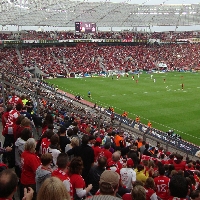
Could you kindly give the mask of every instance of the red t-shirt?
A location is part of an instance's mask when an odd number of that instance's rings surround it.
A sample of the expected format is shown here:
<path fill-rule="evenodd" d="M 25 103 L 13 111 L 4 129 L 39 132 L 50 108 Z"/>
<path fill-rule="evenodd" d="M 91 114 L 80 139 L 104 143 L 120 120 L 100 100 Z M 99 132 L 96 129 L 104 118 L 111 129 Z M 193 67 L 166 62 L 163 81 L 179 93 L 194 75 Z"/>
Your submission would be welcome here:
<path fill-rule="evenodd" d="M 122 164 L 119 162 L 121 161 L 115 162 L 111 159 L 110 158 L 107 162 L 107 170 L 110 170 L 116 172 L 120 175 L 120 171 L 122 167 Z"/>
<path fill-rule="evenodd" d="M 23 185 L 36 184 L 35 179 L 35 173 L 38 167 L 40 166 L 41 162 L 38 156 L 37 156 L 33 153 L 27 152 L 29 151 L 24 151 L 21 155 L 22 172 L 21 177 L 21 182 Z"/>
<path fill-rule="evenodd" d="M 102 151 L 102 149 L 98 146 L 94 146 L 96 147 L 92 147 L 94 151 L 94 156 L 95 162 L 97 160 L 99 155 Z"/>
<path fill-rule="evenodd" d="M 85 182 L 81 175 L 77 174 L 74 174 L 70 175 L 70 181 L 72 185 L 73 191 L 73 196 L 75 196 L 76 190 L 77 189 L 82 189 L 80 188 L 84 189 L 85 187 Z"/>
<path fill-rule="evenodd" d="M 8 118 L 2 134 L 4 135 L 9 134 L 14 134 L 14 125 L 17 119 L 20 115 L 20 114 L 21 113 L 16 110 L 11 110 L 8 115 Z"/>
<path fill-rule="evenodd" d="M 145 188 L 146 194 L 146 200 L 151 200 L 151 196 L 156 192 L 152 189 L 150 188 L 147 188 L 149 189 Z"/>
<path fill-rule="evenodd" d="M 111 158 L 112 158 L 112 154 L 109 150 L 105 149 L 102 149 L 102 151 L 104 155 L 107 159 L 107 160 Z"/>
<path fill-rule="evenodd" d="M 18 104 L 22 104 L 23 106 L 23 104 L 22 100 L 18 97 L 16 96 L 12 96 L 10 100 L 9 98 L 8 104 L 10 104 L 14 107 Z"/>
<path fill-rule="evenodd" d="M 48 153 L 48 148 L 51 142 L 50 143 L 50 139 L 46 138 L 43 138 L 41 142 L 40 151 L 41 154 L 45 154 Z"/>
<path fill-rule="evenodd" d="M 127 193 L 123 195 L 122 198 L 124 200 L 132 200 L 133 199 L 131 193 Z"/>
<path fill-rule="evenodd" d="M 62 181 L 65 186 L 67 190 L 70 194 L 71 199 L 73 199 L 73 189 L 70 178 L 69 177 L 66 172 L 65 172 L 58 168 L 59 169 L 57 169 L 52 172 L 52 176 L 54 176 L 58 178 Z"/>
<path fill-rule="evenodd" d="M 183 170 L 181 171 L 185 171 L 185 169 L 186 163 L 183 161 L 182 160 L 179 164 L 177 161 L 174 161 L 173 164 L 175 168 L 176 171 Z"/>
<path fill-rule="evenodd" d="M 159 176 L 155 178 L 154 177 L 154 181 L 156 186 L 156 191 L 157 197 L 158 195 L 161 199 L 165 200 L 168 200 L 169 196 L 168 189 L 169 191 L 169 185 L 170 179 L 168 177 L 164 176 Z"/>

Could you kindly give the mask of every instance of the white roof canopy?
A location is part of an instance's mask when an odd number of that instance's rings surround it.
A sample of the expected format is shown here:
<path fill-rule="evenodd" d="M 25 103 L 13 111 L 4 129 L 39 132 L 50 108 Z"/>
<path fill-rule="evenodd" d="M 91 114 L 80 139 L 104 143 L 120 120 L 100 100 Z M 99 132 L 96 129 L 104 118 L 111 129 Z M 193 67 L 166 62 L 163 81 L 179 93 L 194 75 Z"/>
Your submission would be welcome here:
<path fill-rule="evenodd" d="M 200 4 L 190 4 L 170 5 L 162 4 L 156 5 L 134 4 L 127 3 L 127 1 L 119 3 L 114 3 L 106 1 L 96 2 L 77 1 L 61 0 L 2 0 L 0 3 L 0 25 L 8 25 L 31 26 L 41 26 L 74 27 L 76 21 L 79 22 L 95 22 L 98 27 L 128 27 L 151 26 L 179 26 L 200 25 Z"/>

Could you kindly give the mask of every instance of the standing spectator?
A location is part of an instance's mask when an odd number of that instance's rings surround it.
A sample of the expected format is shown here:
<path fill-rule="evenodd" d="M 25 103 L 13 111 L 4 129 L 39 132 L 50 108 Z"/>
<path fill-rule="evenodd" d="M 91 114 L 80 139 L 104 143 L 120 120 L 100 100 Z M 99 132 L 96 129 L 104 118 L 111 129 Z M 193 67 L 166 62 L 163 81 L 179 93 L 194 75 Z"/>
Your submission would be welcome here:
<path fill-rule="evenodd" d="M 81 158 L 79 157 L 74 157 L 71 161 L 69 165 L 69 171 L 70 181 L 72 185 L 73 189 L 73 195 L 74 199 L 81 198 L 79 199 L 86 197 L 86 196 L 90 191 L 92 188 L 92 184 L 89 184 L 87 188 L 84 180 L 81 175 L 83 167 L 83 162 Z"/>
<path fill-rule="evenodd" d="M 2 117 L 2 122 L 3 130 L 6 125 L 7 119 L 8 121 L 9 112 L 12 110 L 13 106 L 12 105 L 8 105 L 5 112 L 3 113 L 1 119 Z"/>
<path fill-rule="evenodd" d="M 39 148 L 39 154 L 43 154 L 48 153 L 48 148 L 51 142 L 50 141 L 51 138 L 54 134 L 53 130 L 50 129 L 46 131 L 42 136 L 38 142 L 36 147 L 37 153 Z"/>
<path fill-rule="evenodd" d="M 41 159 L 41 165 L 37 168 L 36 173 L 36 192 L 38 192 L 42 184 L 45 180 L 46 179 L 50 177 L 51 177 L 52 170 L 50 164 L 51 166 L 51 163 L 53 159 L 52 155 L 50 153 L 46 153 L 46 154 L 41 155 L 40 161 Z"/>
<path fill-rule="evenodd" d="M 48 125 L 53 125 L 54 120 L 54 116 L 53 118 L 52 114 L 48 113 L 47 114 L 45 118 L 43 123 L 42 124 L 42 134 L 44 134 L 44 132 L 48 129 Z"/>
<path fill-rule="evenodd" d="M 91 191 L 90 191 L 92 195 L 95 195 L 99 188 L 99 183 L 101 174 L 105 171 L 105 166 L 106 168 L 107 161 L 106 157 L 100 157 L 97 162 L 98 162 L 98 163 L 97 167 L 96 165 L 92 166 L 92 167 L 89 172 L 88 177 L 89 177 L 88 182 L 88 184 L 92 184 L 93 187 L 92 187 Z"/>
<path fill-rule="evenodd" d="M 132 188 L 133 183 L 136 181 L 136 172 L 132 169 L 134 165 L 133 160 L 130 158 L 129 158 L 126 163 L 126 166 L 121 169 L 120 172 L 121 180 L 123 185 L 127 188 L 131 190 Z"/>
<path fill-rule="evenodd" d="M 50 140 L 50 144 L 47 151 L 49 152 L 47 153 L 51 153 L 53 158 L 52 167 L 54 169 L 56 168 L 57 158 L 60 153 L 61 153 L 59 149 L 60 149 L 59 146 L 59 138 L 57 134 L 53 134 L 55 135 L 52 135 Z"/>
<path fill-rule="evenodd" d="M 8 104 L 10 104 L 14 107 L 12 108 L 15 108 L 17 104 L 21 104 L 23 107 L 23 103 L 21 99 L 17 96 L 16 95 L 14 91 L 11 93 L 11 98 L 9 99 Z"/>
<path fill-rule="evenodd" d="M 186 162 L 182 160 L 183 158 L 181 155 L 177 154 L 176 154 L 174 159 L 173 164 L 175 168 L 176 171 L 183 170 L 181 171 L 185 171 Z"/>
<path fill-rule="evenodd" d="M 21 158 L 22 170 L 21 177 L 21 181 L 23 188 L 31 187 L 34 191 L 36 191 L 36 187 L 35 176 L 36 171 L 40 164 L 40 160 L 39 157 L 36 156 L 35 151 L 36 143 L 35 139 L 31 138 L 30 138 L 26 141 L 25 146 L 25 151 L 22 153 Z M 36 193 L 34 193 L 33 200 L 37 199 L 36 198 Z"/>
<path fill-rule="evenodd" d="M 119 184 L 119 180 L 120 178 L 118 173 L 108 170 L 106 170 L 101 174 L 99 183 L 100 193 L 99 195 L 95 195 L 92 197 L 88 199 L 93 200 L 98 200 L 102 199 L 113 200 L 121 200 L 116 196 L 118 189 Z"/>
<path fill-rule="evenodd" d="M 146 192 L 144 187 L 140 185 L 136 185 L 133 189 L 131 193 L 132 197 L 133 200 L 146 200 Z"/>
<path fill-rule="evenodd" d="M 101 154 L 107 158 L 107 160 L 112 158 L 112 154 L 109 149 L 111 148 L 111 143 L 109 142 L 105 144 L 104 147 L 103 149 L 102 147 L 102 151 Z"/>
<path fill-rule="evenodd" d="M 64 185 L 60 179 L 56 177 L 49 177 L 51 178 L 47 178 L 43 183 L 40 188 L 37 196 L 37 200 L 71 200 L 69 193 Z"/>
<path fill-rule="evenodd" d="M 25 144 L 28 139 L 32 137 L 32 133 L 31 133 L 30 129 L 26 129 L 25 127 L 21 133 L 21 137 L 19 137 L 15 143 L 15 171 L 18 177 L 21 178 L 21 155 L 24 151 L 25 147 Z"/>
<path fill-rule="evenodd" d="M 170 180 L 169 184 L 169 188 L 170 198 L 169 196 L 168 200 L 178 199 L 182 200 L 186 200 L 186 198 L 188 191 L 188 185 L 187 181 L 185 177 L 178 174 L 174 174 Z"/>
<path fill-rule="evenodd" d="M 169 178 L 165 176 L 165 168 L 163 167 L 159 167 L 158 172 L 159 172 L 159 176 L 155 178 L 154 177 L 154 181 L 156 186 L 156 192 L 157 196 L 164 200 L 168 200 L 169 196 L 168 189 L 169 191 L 169 184 L 170 180 Z"/>
<path fill-rule="evenodd" d="M 79 146 L 73 148 L 68 151 L 67 153 L 70 157 L 70 155 L 74 155 L 76 157 L 81 157 L 83 161 L 83 165 L 84 167 L 82 173 L 82 175 L 84 179 L 86 182 L 87 184 L 87 178 L 89 171 L 91 167 L 94 162 L 94 152 L 92 148 L 88 145 L 89 137 L 88 135 L 83 135 L 82 140 L 82 144 Z"/>
<path fill-rule="evenodd" d="M 148 178 L 144 173 L 144 166 L 140 164 L 136 167 L 138 168 L 134 171 L 136 171 L 136 180 L 139 181 L 140 181 L 144 184 L 145 183 L 147 178 Z"/>
<path fill-rule="evenodd" d="M 150 177 L 148 178 L 147 179 L 145 183 L 144 187 L 146 191 L 146 200 L 158 200 L 158 198 L 155 191 L 155 186 L 154 179 Z"/>
<path fill-rule="evenodd" d="M 193 192 L 192 190 L 191 196 L 191 200 L 200 200 L 200 190 L 194 190 Z"/>
<path fill-rule="evenodd" d="M 15 193 L 17 189 L 18 183 L 18 178 L 14 171 L 9 169 L 4 169 L 0 174 L 0 199 L 3 200 L 8 200 L 13 198 Z M 23 194 L 24 198 L 24 199 L 28 200 L 32 200 L 33 195 L 34 191 L 29 187 L 27 192 L 27 189 L 25 189 L 25 193 Z"/>
<path fill-rule="evenodd" d="M 57 166 L 58 168 L 52 172 L 52 176 L 54 176 L 60 179 L 63 183 L 65 187 L 69 193 L 71 198 L 73 198 L 73 190 L 72 185 L 70 181 L 70 179 L 67 173 L 68 171 L 68 158 L 67 154 L 63 153 L 59 154 L 59 155 L 57 159 Z"/>
<path fill-rule="evenodd" d="M 58 130 L 59 139 L 59 143 L 62 154 L 63 152 L 64 154 L 65 150 L 66 145 L 71 143 L 69 139 L 66 135 L 66 128 L 64 127 L 60 127 L 59 132 Z"/>

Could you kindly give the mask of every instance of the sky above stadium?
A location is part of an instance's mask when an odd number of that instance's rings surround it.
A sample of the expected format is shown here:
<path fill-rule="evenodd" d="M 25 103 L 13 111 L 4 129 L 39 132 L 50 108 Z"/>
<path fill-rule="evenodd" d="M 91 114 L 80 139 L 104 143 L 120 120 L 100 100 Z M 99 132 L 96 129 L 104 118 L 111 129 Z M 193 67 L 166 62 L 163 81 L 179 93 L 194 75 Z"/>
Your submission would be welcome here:
<path fill-rule="evenodd" d="M 141 0 L 143 1 L 137 0 L 123 0 L 125 1 L 119 0 L 107 0 L 105 1 L 118 3 L 123 2 L 134 4 L 151 5 L 169 4 L 198 4 L 200 3 L 199 0 Z M 88 0 L 86 1 L 93 2 L 98 2 L 101 0 Z"/>

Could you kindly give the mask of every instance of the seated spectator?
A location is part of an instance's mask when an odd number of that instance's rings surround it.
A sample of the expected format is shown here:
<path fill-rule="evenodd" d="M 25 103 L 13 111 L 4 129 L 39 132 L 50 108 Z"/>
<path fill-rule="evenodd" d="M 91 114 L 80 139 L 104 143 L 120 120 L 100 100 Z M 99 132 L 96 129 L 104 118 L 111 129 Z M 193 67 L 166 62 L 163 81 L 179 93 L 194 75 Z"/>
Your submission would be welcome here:
<path fill-rule="evenodd" d="M 17 190 L 18 182 L 18 178 L 14 171 L 9 169 L 6 169 L 1 172 L 0 173 L 0 198 L 1 200 L 5 200 L 12 199 L 14 196 L 14 194 Z M 24 198 L 22 199 L 31 200 L 32 200 L 34 190 L 33 192 L 32 188 L 28 187 L 28 192 L 26 188 L 24 191 Z"/>
<path fill-rule="evenodd" d="M 105 166 L 106 168 L 107 161 L 106 157 L 100 157 L 97 162 L 98 162 L 98 163 L 97 167 L 96 165 L 92 166 L 92 167 L 89 172 L 88 177 L 89 177 L 88 182 L 88 184 L 92 184 L 93 187 L 92 188 L 90 192 L 93 195 L 95 195 L 99 188 L 99 183 L 101 174 L 105 171 Z"/>
<path fill-rule="evenodd" d="M 70 181 L 72 185 L 73 189 L 73 195 L 74 199 L 81 198 L 85 198 L 88 194 L 92 188 L 92 184 L 90 184 L 86 187 L 85 181 L 84 180 L 81 175 L 83 167 L 83 162 L 81 158 L 79 157 L 74 157 L 71 161 L 69 165 L 69 171 Z"/>
<path fill-rule="evenodd" d="M 118 173 L 108 170 L 106 170 L 101 174 L 99 184 L 100 191 L 99 189 L 100 194 L 94 196 L 88 199 L 93 200 L 104 199 L 115 200 L 119 200 L 118 196 L 117 198 L 116 195 L 118 190 L 119 182 L 120 178 Z"/>
<path fill-rule="evenodd" d="M 43 183 L 40 188 L 37 196 L 37 200 L 71 200 L 69 193 L 63 183 L 59 178 L 53 177 L 49 177 L 51 178 L 47 178 Z"/>
<path fill-rule="evenodd" d="M 51 165 L 53 158 L 51 154 L 50 153 L 46 153 L 46 154 L 41 155 L 40 161 L 41 159 L 41 165 L 37 168 L 36 173 L 36 192 L 38 192 L 42 184 L 45 180 L 46 179 L 50 177 L 51 177 L 52 169 L 51 170 Z"/>

